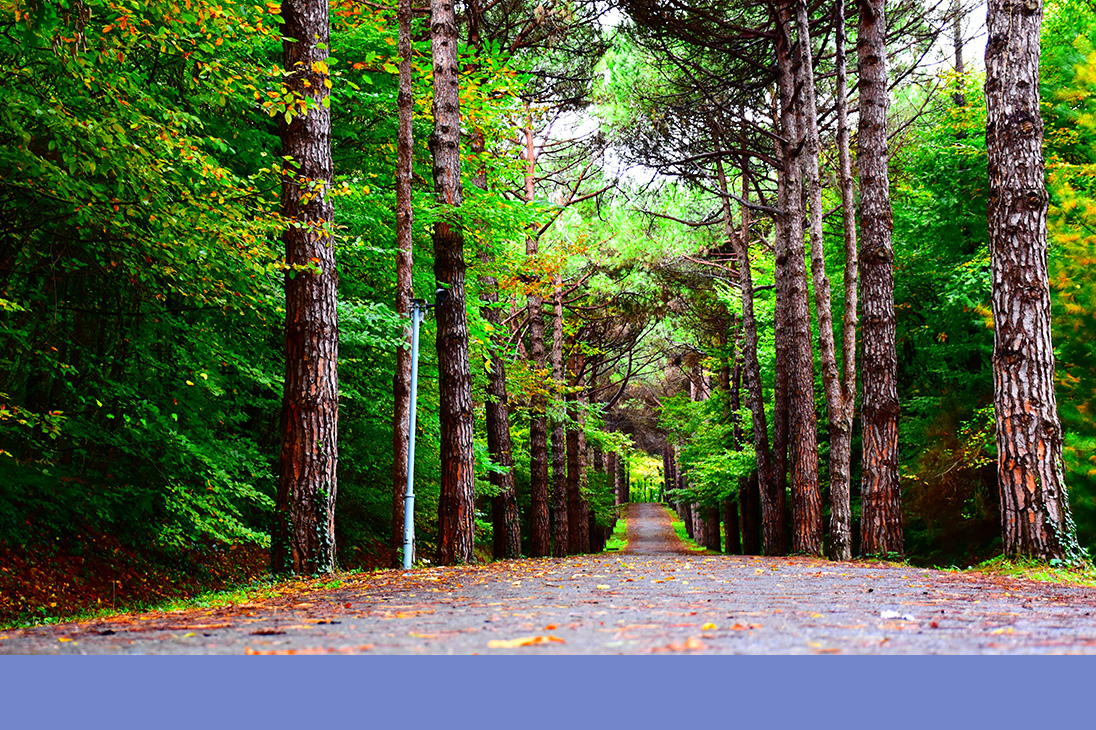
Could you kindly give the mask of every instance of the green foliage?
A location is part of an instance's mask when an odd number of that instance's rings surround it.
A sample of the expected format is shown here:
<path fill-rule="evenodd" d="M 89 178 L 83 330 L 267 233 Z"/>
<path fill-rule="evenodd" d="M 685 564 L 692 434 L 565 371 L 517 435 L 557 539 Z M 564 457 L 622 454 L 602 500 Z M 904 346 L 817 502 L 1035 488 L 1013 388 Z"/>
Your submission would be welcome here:
<path fill-rule="evenodd" d="M 627 547 L 627 519 L 622 516 L 617 519 L 610 537 L 604 549 L 606 552 L 622 550 Z"/>
<path fill-rule="evenodd" d="M 1096 11 L 1086 3 L 1064 0 L 1049 5 L 1043 36 L 1042 110 L 1046 123 L 1046 159 L 1050 206 L 1048 214 L 1050 275 L 1053 300 L 1053 332 L 1056 348 L 1058 406 L 1064 429 L 1064 467 L 1081 544 L 1091 551 L 1096 550 L 1096 421 L 1096 283 L 1092 274 L 1096 256 L 1096 29 Z"/>
<path fill-rule="evenodd" d="M 710 507 L 718 507 L 724 499 L 738 494 L 740 481 L 757 469 L 753 446 L 734 448 L 734 418 L 744 427 L 742 444 L 751 444 L 748 411 L 742 408 L 735 414 L 729 413 L 729 395 L 722 391 L 716 391 L 706 401 L 691 401 L 684 394 L 662 399 L 659 424 L 668 432 L 671 441 L 681 446 L 679 457 L 680 467 L 687 476 L 684 489 L 675 492 L 675 499 Z"/>

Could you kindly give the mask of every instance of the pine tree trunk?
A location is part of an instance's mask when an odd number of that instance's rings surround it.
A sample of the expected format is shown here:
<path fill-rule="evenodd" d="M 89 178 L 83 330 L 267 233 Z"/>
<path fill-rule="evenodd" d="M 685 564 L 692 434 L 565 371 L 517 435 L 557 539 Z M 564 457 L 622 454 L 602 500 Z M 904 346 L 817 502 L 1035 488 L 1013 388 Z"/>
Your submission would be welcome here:
<path fill-rule="evenodd" d="M 704 537 L 703 547 L 716 552 L 720 552 L 722 548 L 722 544 L 720 530 L 720 511 L 719 507 L 706 507 L 701 510 L 701 517 L 703 525 Z"/>
<path fill-rule="evenodd" d="M 463 254 L 463 237 L 460 221 L 447 217 L 434 224 L 435 280 L 448 291 L 448 299 L 436 309 L 439 380 L 441 491 L 439 502 L 438 559 L 439 565 L 474 562 L 474 486 L 473 415 L 465 286 L 466 265 Z M 458 74 L 458 41 L 453 6 L 445 0 L 431 0 L 431 49 L 433 56 L 434 130 L 429 143 L 433 157 L 433 175 L 437 200 L 445 208 L 458 209 L 463 197 L 460 175 L 460 120 Z"/>
<path fill-rule="evenodd" d="M 412 131 L 413 112 L 410 25 L 412 16 L 411 0 L 399 0 L 397 10 L 398 23 L 399 85 L 397 100 L 398 126 L 397 141 L 396 194 L 396 288 L 395 311 L 406 317 L 413 294 L 412 221 L 413 136 Z M 393 425 L 393 454 L 392 567 L 399 567 L 403 564 L 399 552 L 403 544 L 404 517 L 408 463 L 410 411 L 411 347 L 411 324 L 404 324 L 402 345 L 397 347 L 393 391 L 394 408 Z"/>
<path fill-rule="evenodd" d="M 551 435 L 552 483 L 552 535 L 553 555 L 557 557 L 565 556 L 569 549 L 569 535 L 567 479 L 567 436 L 563 419 L 553 418 Z M 553 334 L 551 356 L 553 391 L 555 399 L 563 399 L 564 387 L 562 282 L 558 274 L 554 279 L 553 310 Z"/>
<path fill-rule="evenodd" d="M 725 536 L 725 554 L 742 554 L 740 531 L 739 501 L 735 496 L 724 500 L 721 507 Z"/>
<path fill-rule="evenodd" d="M 488 352 L 485 415 L 488 452 L 493 462 L 506 470 L 501 473 L 491 472 L 489 479 L 496 492 L 491 501 L 493 536 L 492 550 L 494 559 L 512 559 L 521 557 L 520 524 L 513 471 L 512 441 L 510 427 L 509 401 L 506 384 L 506 373 L 500 341 L 504 329 L 499 304 L 498 281 L 490 270 L 494 262 L 494 256 L 487 250 L 480 250 L 480 258 L 484 273 L 479 276 L 482 302 L 481 314 L 492 330 Z M 482 51 L 481 27 L 482 13 L 478 0 L 470 0 L 467 15 L 469 44 L 479 55 Z M 483 159 L 486 147 L 482 129 L 474 128 L 471 135 L 471 151 L 473 159 Z M 488 189 L 486 167 L 480 167 L 472 178 L 472 184 L 483 191 Z M 478 61 L 474 56 L 470 64 L 473 68 Z"/>
<path fill-rule="evenodd" d="M 844 0 L 837 0 L 835 11 L 837 145 L 844 234 L 844 313 L 842 327 L 842 409 L 838 412 L 831 411 L 830 518 L 830 552 L 833 560 L 849 560 L 852 556 L 851 510 L 851 446 L 856 393 L 856 330 L 858 322 L 858 249 L 855 216 L 855 205 L 847 117 L 847 60 L 845 44 L 846 21 Z"/>
<path fill-rule="evenodd" d="M 1004 553 L 1047 559 L 1074 559 L 1080 556 L 1064 480 L 1062 463 L 1063 431 L 1057 412 L 1054 379 L 1055 362 L 1051 337 L 1051 305 L 1047 266 L 1047 199 L 1042 148 L 1044 127 L 1040 116 L 1039 79 L 1041 0 L 1024 4 L 989 0 L 987 20 L 988 40 L 986 48 L 987 149 L 989 168 L 988 222 L 990 243 L 994 329 L 994 398 Z"/>
<path fill-rule="evenodd" d="M 777 251 L 778 273 L 783 273 L 783 282 L 777 285 L 784 290 L 787 388 L 788 456 L 792 501 L 792 551 L 810 554 L 821 554 L 821 501 L 818 483 L 817 427 L 813 393 L 814 382 L 803 222 L 803 200 L 802 175 L 804 171 L 800 141 L 802 134 L 797 118 L 794 64 L 790 31 L 791 4 L 783 4 L 778 10 L 779 19 L 776 48 L 781 111 L 781 146 L 782 168 L 779 173 L 778 196 L 785 239 Z"/>
<path fill-rule="evenodd" d="M 740 233 L 735 231 L 730 207 L 729 188 L 721 158 L 716 156 L 716 171 L 722 197 L 722 208 L 725 233 L 734 251 L 738 272 L 742 311 L 743 339 L 741 354 L 746 381 L 747 405 L 751 413 L 756 461 L 762 496 L 761 500 L 764 517 L 766 554 L 775 555 L 783 554 L 784 537 L 782 492 L 778 494 L 769 444 L 768 430 L 758 358 L 758 334 L 756 317 L 754 312 L 752 272 L 749 257 L 749 210 L 744 204 L 742 210 L 742 228 Z M 748 201 L 748 169 L 743 164 L 743 200 Z M 716 136 L 716 151 L 720 150 L 719 140 Z"/>
<path fill-rule="evenodd" d="M 811 268 L 818 330 L 819 356 L 823 385 L 829 418 L 829 430 L 831 438 L 829 461 L 832 476 L 835 467 L 844 464 L 846 479 L 851 441 L 836 433 L 841 427 L 841 419 L 845 411 L 845 399 L 838 373 L 833 326 L 830 279 L 826 276 L 823 235 L 823 219 L 825 212 L 823 207 L 819 157 L 821 146 L 819 135 L 813 63 L 806 0 L 796 2 L 796 18 L 799 37 L 799 49 L 800 107 L 805 137 L 804 176 L 808 189 Z M 817 497 L 817 508 L 810 513 L 810 548 L 802 551 L 821 556 L 823 545 L 823 524 L 820 494 L 816 482 L 811 498 Z"/>
<path fill-rule="evenodd" d="M 615 452 L 609 452 L 606 457 L 606 471 L 608 478 L 608 488 L 614 499 L 614 506 L 619 507 L 621 503 L 621 496 L 619 486 L 618 454 Z"/>
<path fill-rule="evenodd" d="M 334 571 L 336 564 L 334 529 L 338 451 L 338 334 L 336 308 L 337 278 L 334 242 L 332 238 L 333 207 L 329 193 L 333 175 L 330 110 L 321 103 L 327 96 L 328 73 L 317 70 L 328 56 L 329 20 L 327 3 L 308 0 L 289 0 L 282 5 L 284 66 L 290 70 L 285 85 L 299 98 L 310 98 L 307 114 L 298 108 L 291 121 L 279 120 L 283 156 L 288 158 L 282 180 L 282 213 L 290 223 L 283 235 L 287 260 L 285 339 L 286 371 L 282 412 L 283 436 L 272 542 L 272 570 L 276 573 L 314 574 Z"/>
<path fill-rule="evenodd" d="M 491 498 L 494 558 L 517 558 L 521 556 L 520 526 L 513 470 L 512 446 L 505 369 L 498 342 L 492 341 L 489 354 L 487 397 L 484 405 L 488 448 L 492 461 L 505 469 L 503 473 L 491 472 L 489 478 L 497 493 Z M 488 305 L 482 308 L 482 316 L 493 328 L 496 337 L 504 331 L 501 314 L 496 306 L 499 300 L 497 279 L 491 275 L 481 275 L 481 298 Z M 485 267 L 492 263 L 492 257 L 484 253 L 480 257 Z M 482 143 L 474 143 L 473 147 L 482 147 Z M 481 180 L 486 185 L 486 175 Z"/>
<path fill-rule="evenodd" d="M 861 555 L 903 554 L 898 454 L 898 417 L 896 333 L 893 277 L 892 212 L 889 194 L 887 116 L 889 102 L 886 71 L 884 0 L 859 0 L 858 62 L 860 81 L 860 115 L 858 135 L 861 200 L 861 232 L 860 271 L 861 275 L 863 396 L 862 411 L 863 455 L 861 542 Z"/>
<path fill-rule="evenodd" d="M 531 511 L 529 517 L 531 537 L 530 554 L 534 557 L 548 556 L 550 549 L 550 530 L 549 507 L 550 499 L 547 398 L 543 388 L 536 387 L 530 399 L 530 480 Z M 545 331 L 543 309 L 543 300 L 538 291 L 534 290 L 527 297 L 527 309 L 529 321 L 529 352 L 532 370 L 546 380 L 548 369 L 545 341 Z M 534 185 L 535 157 L 532 128 L 526 127 L 526 147 L 525 198 L 527 203 L 532 203 L 535 195 Z M 526 239 L 526 255 L 531 262 L 538 254 L 538 237 L 530 234 Z"/>
<path fill-rule="evenodd" d="M 583 554 L 589 552 L 590 543 L 588 506 L 583 495 L 587 483 L 586 464 L 586 440 L 583 428 L 584 422 L 582 376 L 584 355 L 580 353 L 571 357 L 571 369 L 575 374 L 576 379 L 573 386 L 578 390 L 567 398 L 572 403 L 571 415 L 576 427 L 567 430 L 567 512 L 569 532 L 569 554 Z"/>
<path fill-rule="evenodd" d="M 673 458 L 673 447 L 667 442 L 663 447 L 663 489 L 665 502 L 672 504 L 676 501 L 673 493 L 676 478 L 675 473 L 675 466 Z"/>
<path fill-rule="evenodd" d="M 952 16 L 952 21 L 954 64 L 954 71 L 957 76 L 957 87 L 952 97 L 954 104 L 958 107 L 966 106 L 967 102 L 963 87 L 963 81 L 962 76 L 965 72 L 965 67 L 963 55 L 963 49 L 964 41 L 962 29 L 962 23 L 965 13 L 962 4 L 962 0 L 952 0 L 951 10 Z"/>

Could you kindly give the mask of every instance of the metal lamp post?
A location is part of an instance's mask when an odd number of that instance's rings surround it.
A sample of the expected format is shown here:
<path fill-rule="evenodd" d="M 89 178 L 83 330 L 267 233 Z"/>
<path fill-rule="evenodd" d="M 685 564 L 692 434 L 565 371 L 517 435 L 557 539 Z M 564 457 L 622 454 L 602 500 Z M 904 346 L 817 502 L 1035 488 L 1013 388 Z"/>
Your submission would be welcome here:
<path fill-rule="evenodd" d="M 448 297 L 449 292 L 445 289 L 438 289 L 435 293 L 435 304 L 430 304 L 422 299 L 412 299 L 410 303 L 410 311 L 412 322 L 412 357 L 410 391 L 410 415 L 409 422 L 407 479 L 405 497 L 403 555 L 403 569 L 410 569 L 413 563 L 414 543 L 414 490 L 413 492 L 416 433 L 419 339 L 420 325 L 429 309 L 442 305 Z"/>

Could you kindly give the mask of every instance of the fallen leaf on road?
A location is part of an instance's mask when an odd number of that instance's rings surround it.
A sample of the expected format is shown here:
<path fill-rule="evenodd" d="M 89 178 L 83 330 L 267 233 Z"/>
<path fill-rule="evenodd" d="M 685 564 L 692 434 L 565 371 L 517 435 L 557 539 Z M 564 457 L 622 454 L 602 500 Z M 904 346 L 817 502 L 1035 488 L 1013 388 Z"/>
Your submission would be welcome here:
<path fill-rule="evenodd" d="M 535 636 L 521 637 L 509 640 L 492 640 L 488 642 L 488 648 L 515 648 L 554 642 L 562 643 L 566 643 L 564 640 L 554 636 L 549 635 L 547 636 Z"/>
<path fill-rule="evenodd" d="M 706 649 L 706 645 L 697 637 L 688 637 L 684 643 L 674 642 L 661 647 L 657 647 L 651 650 L 653 652 L 661 652 L 672 651 L 676 652 L 685 651 L 700 651 Z"/>
<path fill-rule="evenodd" d="M 342 654 L 350 654 L 363 651 L 368 651 L 374 649 L 372 644 L 351 647 L 329 648 L 314 647 L 299 649 L 263 650 L 256 650 L 245 646 L 244 655 L 308 655 L 337 653 Z"/>
<path fill-rule="evenodd" d="M 701 629 L 704 631 L 715 630 L 719 627 L 714 623 L 709 622 L 702 625 Z"/>

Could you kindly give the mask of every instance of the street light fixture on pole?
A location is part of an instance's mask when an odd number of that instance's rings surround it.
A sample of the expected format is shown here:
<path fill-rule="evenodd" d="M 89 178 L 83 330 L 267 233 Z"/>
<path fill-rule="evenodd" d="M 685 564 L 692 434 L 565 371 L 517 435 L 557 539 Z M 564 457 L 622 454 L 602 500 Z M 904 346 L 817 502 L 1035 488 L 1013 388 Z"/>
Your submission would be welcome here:
<path fill-rule="evenodd" d="M 410 416 L 409 420 L 407 481 L 405 493 L 403 560 L 403 569 L 410 569 L 413 563 L 414 551 L 414 494 L 413 490 L 416 434 L 419 336 L 420 324 L 429 309 L 443 305 L 449 294 L 448 290 L 439 288 L 435 293 L 435 304 L 430 304 L 422 299 L 411 299 L 410 304 L 410 311 L 412 322 L 412 349 L 410 395 Z"/>

